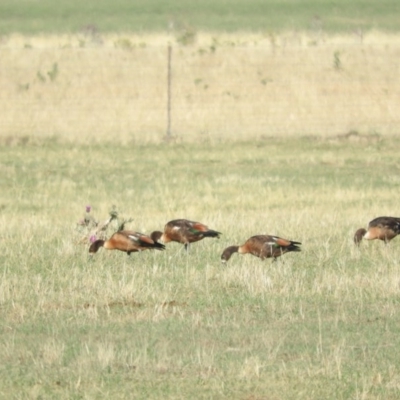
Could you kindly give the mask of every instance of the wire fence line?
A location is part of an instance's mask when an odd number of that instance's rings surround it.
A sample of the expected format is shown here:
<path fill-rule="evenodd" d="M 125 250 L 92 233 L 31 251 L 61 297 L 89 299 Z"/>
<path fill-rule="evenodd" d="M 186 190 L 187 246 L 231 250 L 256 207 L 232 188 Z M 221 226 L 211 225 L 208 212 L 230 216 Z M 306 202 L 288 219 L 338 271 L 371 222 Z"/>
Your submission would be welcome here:
<path fill-rule="evenodd" d="M 282 47 L 253 45 L 239 46 L 234 45 L 182 46 L 175 45 L 139 46 L 128 48 L 24 48 L 0 48 L 0 102 L 2 117 L 0 124 L 0 137 L 36 136 L 40 137 L 55 136 L 68 140 L 87 141 L 105 139 L 123 141 L 157 141 L 169 136 L 182 140 L 199 138 L 236 139 L 289 135 L 338 135 L 353 131 L 383 135 L 398 133 L 400 118 L 398 107 L 400 96 L 400 66 L 397 59 L 400 48 L 400 41 L 387 45 L 378 42 L 370 45 L 351 43 Z"/>

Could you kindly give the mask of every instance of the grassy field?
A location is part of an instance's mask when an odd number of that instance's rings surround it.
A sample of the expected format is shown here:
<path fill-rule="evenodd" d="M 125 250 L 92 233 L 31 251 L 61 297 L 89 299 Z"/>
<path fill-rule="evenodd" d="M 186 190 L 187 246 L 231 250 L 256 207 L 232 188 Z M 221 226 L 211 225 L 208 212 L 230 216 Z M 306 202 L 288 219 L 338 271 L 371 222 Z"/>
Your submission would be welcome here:
<path fill-rule="evenodd" d="M 11 35 L 1 43 L 2 65 L 0 72 L 0 107 L 3 111 L 0 123 L 0 140 L 12 141 L 18 139 L 52 137 L 73 143 L 91 143 L 96 142 L 131 143 L 160 142 L 167 132 L 167 46 L 172 45 L 171 119 L 174 141 L 257 139 L 273 136 L 313 135 L 318 136 L 342 135 L 354 130 L 362 134 L 396 135 L 399 131 L 398 95 L 400 88 L 398 73 L 399 35 L 371 32 L 365 35 L 349 34 L 326 35 L 307 32 L 288 32 L 277 35 L 244 33 L 228 34 L 198 33 L 189 44 L 182 44 L 182 36 L 174 34 L 156 34 L 140 35 L 118 34 L 102 35 L 93 33 L 87 34 L 44 36 Z"/>
<path fill-rule="evenodd" d="M 3 17 L 0 23 L 0 33 L 5 34 L 12 32 L 35 33 L 76 32 L 88 25 L 96 26 L 101 32 L 138 32 L 161 31 L 186 26 L 197 30 L 230 31 L 246 30 L 255 31 L 279 31 L 312 29 L 313 30 L 323 29 L 327 31 L 347 31 L 355 29 L 369 30 L 374 29 L 398 31 L 399 2 L 395 0 L 383 0 L 378 3 L 362 0 L 328 2 L 324 0 L 314 0 L 310 2 L 303 2 L 295 0 L 276 1 L 272 0 L 227 0 L 194 2 L 185 0 L 172 0 L 165 2 L 158 0 L 116 0 L 112 2 L 105 0 L 91 0 L 84 2 L 76 0 L 54 2 L 50 0 L 33 1 L 29 0 L 2 0 L 0 4 L 0 13 Z"/>
<path fill-rule="evenodd" d="M 358 250 L 351 241 L 355 231 L 379 215 L 398 215 L 400 155 L 398 99 L 399 1 L 389 0 L 377 3 L 361 1 L 237 1 L 201 2 L 167 1 L 48 1 L 0 1 L 0 106 L 2 113 L 0 124 L 0 399 L 172 399 L 309 400 L 331 399 L 398 400 L 400 387 L 399 336 L 400 238 L 387 246 L 379 242 L 363 243 Z M 146 252 L 130 255 L 101 249 L 93 258 L 88 255 L 87 235 L 79 224 L 89 203 L 97 220 L 104 221 L 114 205 L 122 218 L 133 218 L 127 227 L 145 233 L 161 229 L 168 220 L 179 218 L 198 220 L 223 233 L 221 238 L 195 243 L 187 255 L 177 243 L 168 244 L 166 252 Z M 223 249 L 262 232 L 302 242 L 302 252 L 287 254 L 275 263 L 235 254 L 225 266 L 219 261 Z M 167 121 L 167 47 L 172 46 L 172 137 L 165 141 Z"/>
<path fill-rule="evenodd" d="M 380 242 L 363 243 L 359 251 L 352 243 L 353 232 L 378 215 L 398 215 L 399 169 L 399 140 L 369 135 L 356 135 L 348 137 L 272 139 L 216 143 L 83 146 L 48 141 L 0 146 L 0 263 L 1 267 L 0 294 L 1 319 L 0 328 L 0 397 L 5 399 L 182 398 L 245 399 L 397 399 L 400 386 L 399 341 L 399 311 L 400 253 L 397 238 L 388 247 Z M 124 253 L 101 251 L 90 260 L 87 245 L 79 244 L 80 234 L 76 229 L 87 203 L 92 205 L 95 218 L 106 219 L 113 203 L 124 217 L 133 219 L 130 228 L 147 233 L 160 228 L 170 219 L 184 217 L 199 220 L 224 233 L 220 240 L 207 239 L 194 245 L 187 255 L 178 244 L 169 244 L 165 252 L 135 254 L 128 258 Z M 303 242 L 303 252 L 284 255 L 277 263 L 263 262 L 252 256 L 234 255 L 226 266 L 218 261 L 223 249 L 258 233 L 268 233 Z"/>

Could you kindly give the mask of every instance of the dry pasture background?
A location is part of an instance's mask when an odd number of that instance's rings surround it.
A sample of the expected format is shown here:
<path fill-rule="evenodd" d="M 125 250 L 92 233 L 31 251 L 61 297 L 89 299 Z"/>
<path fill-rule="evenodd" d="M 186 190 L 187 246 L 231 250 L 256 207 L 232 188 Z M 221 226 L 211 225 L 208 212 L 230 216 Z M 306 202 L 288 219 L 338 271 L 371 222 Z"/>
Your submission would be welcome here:
<path fill-rule="evenodd" d="M 165 136 L 167 127 L 167 47 L 172 45 L 172 134 L 177 140 L 220 139 L 244 139 L 274 136 L 307 135 L 327 136 L 344 134 L 353 130 L 362 133 L 397 134 L 400 118 L 398 111 L 400 88 L 399 71 L 400 35 L 375 32 L 327 35 L 321 32 L 308 33 L 290 32 L 276 34 L 224 33 L 196 33 L 192 36 L 178 38 L 168 34 L 100 34 L 90 31 L 74 35 L 32 36 L 11 35 L 3 38 L 0 44 L 1 62 L 0 79 L 2 119 L 0 123 L 0 136 L 8 142 L 23 137 L 54 137 L 69 142 L 117 141 L 122 143 L 137 142 L 158 142 Z"/>

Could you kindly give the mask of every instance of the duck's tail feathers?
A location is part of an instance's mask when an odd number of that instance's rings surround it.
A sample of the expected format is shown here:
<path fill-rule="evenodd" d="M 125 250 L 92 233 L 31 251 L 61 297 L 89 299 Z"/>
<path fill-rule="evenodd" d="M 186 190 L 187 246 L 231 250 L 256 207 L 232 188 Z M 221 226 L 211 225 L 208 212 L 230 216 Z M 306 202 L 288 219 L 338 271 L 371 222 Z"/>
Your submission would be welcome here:
<path fill-rule="evenodd" d="M 209 230 L 203 233 L 204 237 L 214 237 L 219 238 L 221 234 L 222 233 L 213 230 Z"/>
<path fill-rule="evenodd" d="M 166 248 L 164 244 L 160 243 L 155 241 L 152 247 L 153 248 L 157 250 L 161 250 L 159 251 L 165 250 L 165 248 Z"/>
<path fill-rule="evenodd" d="M 287 247 L 288 251 L 299 252 L 301 251 L 301 249 L 298 245 L 302 243 L 298 242 L 291 242 L 291 244 Z"/>

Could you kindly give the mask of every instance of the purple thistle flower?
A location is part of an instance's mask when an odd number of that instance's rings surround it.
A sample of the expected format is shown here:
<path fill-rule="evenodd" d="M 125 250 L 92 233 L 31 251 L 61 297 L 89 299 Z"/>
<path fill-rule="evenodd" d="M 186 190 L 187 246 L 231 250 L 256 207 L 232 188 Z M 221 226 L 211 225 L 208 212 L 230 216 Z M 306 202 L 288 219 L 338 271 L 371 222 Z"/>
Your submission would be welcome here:
<path fill-rule="evenodd" d="M 86 207 L 86 211 L 88 214 L 91 210 L 91 207 L 92 206 L 88 205 Z"/>
<path fill-rule="evenodd" d="M 96 235 L 91 235 L 89 239 L 90 243 L 94 243 L 95 242 L 97 238 Z"/>

